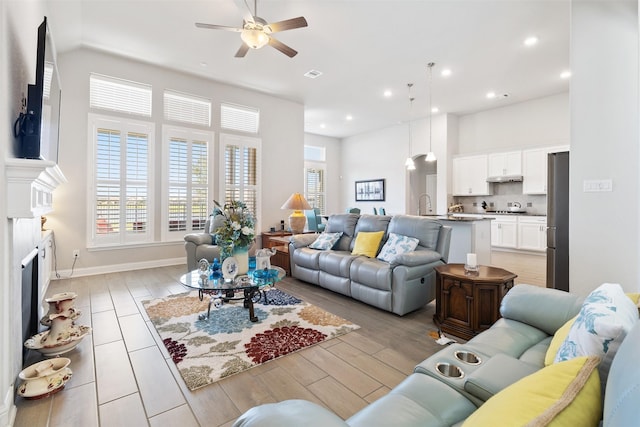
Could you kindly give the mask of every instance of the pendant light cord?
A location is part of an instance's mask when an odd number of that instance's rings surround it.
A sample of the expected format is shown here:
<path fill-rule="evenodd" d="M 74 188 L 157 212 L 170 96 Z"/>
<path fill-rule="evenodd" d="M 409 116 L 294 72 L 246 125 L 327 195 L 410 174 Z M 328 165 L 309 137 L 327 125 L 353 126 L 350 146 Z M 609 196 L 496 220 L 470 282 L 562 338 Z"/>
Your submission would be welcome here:
<path fill-rule="evenodd" d="M 435 64 L 436 63 L 431 62 L 427 64 L 429 71 L 429 152 L 432 152 L 432 69 Z"/>

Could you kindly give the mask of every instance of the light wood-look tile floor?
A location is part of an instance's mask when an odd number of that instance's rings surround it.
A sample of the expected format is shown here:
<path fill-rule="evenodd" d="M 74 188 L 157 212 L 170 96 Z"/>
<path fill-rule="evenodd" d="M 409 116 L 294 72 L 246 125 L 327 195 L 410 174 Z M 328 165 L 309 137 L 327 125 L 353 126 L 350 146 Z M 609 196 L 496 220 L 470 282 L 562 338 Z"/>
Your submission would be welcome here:
<path fill-rule="evenodd" d="M 173 266 L 160 268 L 51 281 L 47 294 L 69 291 L 77 292 L 76 307 L 83 313 L 75 323 L 92 326 L 93 332 L 65 357 L 70 357 L 73 376 L 62 391 L 48 398 L 30 401 L 17 397 L 16 427 L 99 426 L 103 427 L 120 426 L 230 426 L 243 412 L 256 405 L 294 398 L 308 399 L 326 407 L 345 419 L 386 393 L 411 373 L 415 365 L 442 348 L 427 335 L 434 327 L 432 322 L 435 306 L 433 302 L 414 312 L 402 317 L 372 307 L 324 289 L 289 278 L 277 284 L 279 288 L 361 326 L 359 330 L 273 361 L 192 392 L 187 389 L 142 306 L 141 301 L 187 291 L 178 281 L 186 266 Z M 40 359 L 37 354 L 30 354 L 30 364 Z"/>
<path fill-rule="evenodd" d="M 493 250 L 491 254 L 491 265 L 499 267 L 518 275 L 514 282 L 517 284 L 524 283 L 544 287 L 546 287 L 546 253 L 536 253 L 514 252 Z"/>

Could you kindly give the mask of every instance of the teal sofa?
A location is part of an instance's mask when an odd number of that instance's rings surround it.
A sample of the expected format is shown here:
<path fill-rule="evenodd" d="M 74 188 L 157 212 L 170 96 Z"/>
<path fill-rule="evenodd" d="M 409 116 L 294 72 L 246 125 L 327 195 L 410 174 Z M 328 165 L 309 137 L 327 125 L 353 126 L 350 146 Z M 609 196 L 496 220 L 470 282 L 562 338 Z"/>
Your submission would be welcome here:
<path fill-rule="evenodd" d="M 574 295 L 560 291 L 521 284 L 514 287 L 504 298 L 501 305 L 501 318 L 491 327 L 466 343 L 447 346 L 418 365 L 408 377 L 386 395 L 359 411 L 345 421 L 321 406 L 304 400 L 291 400 L 254 407 L 241 416 L 233 427 L 291 427 L 295 426 L 316 427 L 387 427 L 500 426 L 515 426 L 528 424 L 514 419 L 534 404 L 535 397 L 526 396 L 528 392 L 534 393 L 540 384 L 538 380 L 543 374 L 552 373 L 547 379 L 559 382 L 558 368 L 567 366 L 557 362 L 545 367 L 545 358 L 556 334 L 560 334 L 581 310 L 583 300 Z M 581 400 L 576 397 L 564 409 L 555 407 L 556 413 L 541 422 L 537 419 L 529 425 L 549 425 L 623 427 L 640 425 L 638 406 L 640 399 L 640 368 L 636 365 L 640 351 L 640 325 L 637 321 L 637 308 L 632 306 L 635 311 L 631 327 L 622 340 L 614 356 L 606 381 L 601 384 L 597 368 L 586 371 L 586 361 L 575 376 L 569 374 L 568 380 L 577 382 L 584 372 L 590 372 L 582 387 L 570 386 L 565 389 L 562 401 L 567 391 L 576 391 Z M 446 376 L 438 370 L 443 367 L 458 367 L 464 372 L 461 377 L 456 370 L 444 369 Z M 590 412 L 591 421 L 580 420 Z M 572 363 L 586 359 L 595 360 L 587 357 L 573 359 Z M 504 404 L 504 398 L 514 398 L 510 404 Z M 497 417 L 491 422 L 481 416 Z M 472 352 L 479 361 L 468 357 Z M 464 355 L 461 361 L 455 354 Z"/>

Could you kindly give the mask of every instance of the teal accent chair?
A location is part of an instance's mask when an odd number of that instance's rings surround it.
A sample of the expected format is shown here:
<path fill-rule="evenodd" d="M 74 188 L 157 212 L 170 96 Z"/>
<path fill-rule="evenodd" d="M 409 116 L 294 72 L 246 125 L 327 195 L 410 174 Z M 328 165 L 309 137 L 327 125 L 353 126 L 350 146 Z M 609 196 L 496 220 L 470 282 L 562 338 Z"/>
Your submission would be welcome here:
<path fill-rule="evenodd" d="M 307 227 L 308 231 L 317 232 L 323 232 L 325 228 L 325 224 L 322 223 L 322 217 L 320 214 L 320 208 L 313 208 L 315 209 L 305 210 L 304 212 L 307 219 Z"/>
<path fill-rule="evenodd" d="M 385 208 L 381 207 L 380 207 L 378 211 L 380 215 L 386 215 L 386 211 Z"/>
<path fill-rule="evenodd" d="M 346 211 L 346 213 L 360 214 L 361 210 L 358 208 L 347 208 Z"/>
<path fill-rule="evenodd" d="M 374 206 L 373 208 L 373 213 L 374 215 L 378 215 L 378 211 Z"/>

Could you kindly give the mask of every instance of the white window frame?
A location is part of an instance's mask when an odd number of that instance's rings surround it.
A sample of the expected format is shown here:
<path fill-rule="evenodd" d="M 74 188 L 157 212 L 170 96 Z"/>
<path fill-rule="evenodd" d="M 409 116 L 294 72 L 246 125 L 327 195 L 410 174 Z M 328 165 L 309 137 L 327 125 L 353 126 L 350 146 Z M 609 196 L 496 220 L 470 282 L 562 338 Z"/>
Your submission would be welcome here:
<path fill-rule="evenodd" d="M 255 229 L 257 234 L 260 229 L 260 225 L 262 216 L 262 200 L 261 175 L 262 171 L 261 150 L 261 138 L 220 133 L 219 162 L 219 202 L 224 205 L 224 199 L 226 192 L 226 183 L 225 176 L 226 172 L 225 153 L 227 146 L 236 146 L 256 149 L 256 183 L 255 187 L 256 193 L 256 209 L 255 216 L 256 220 Z M 244 187 L 242 183 L 239 186 L 240 194 L 243 194 Z"/>
<path fill-rule="evenodd" d="M 165 120 L 174 122 L 185 123 L 189 126 L 197 126 L 211 128 L 211 121 L 212 103 L 210 99 L 172 90 L 165 89 L 163 95 L 163 112 Z"/>
<path fill-rule="evenodd" d="M 169 125 L 163 125 L 162 130 L 163 135 L 162 154 L 162 194 L 161 198 L 162 202 L 161 213 L 161 237 L 162 241 L 179 241 L 183 240 L 186 233 L 193 232 L 193 219 L 188 212 L 187 217 L 186 230 L 169 231 L 167 226 L 169 219 L 169 195 L 168 191 L 170 187 L 169 177 L 169 146 L 171 138 L 179 138 L 189 141 L 187 158 L 191 158 L 192 141 L 205 141 L 207 144 L 208 168 L 207 172 L 208 206 L 208 214 L 213 210 L 213 195 L 215 170 L 214 145 L 214 132 L 208 131 L 204 131 L 188 128 Z M 187 196 L 188 200 L 187 204 L 191 205 L 192 184 L 189 180 L 187 183 Z M 197 232 L 207 232 L 210 230 L 197 230 Z"/>
<path fill-rule="evenodd" d="M 320 207 L 320 214 L 325 215 L 327 207 L 327 177 L 326 162 L 304 161 L 304 195 L 307 201 L 312 205 L 312 208 L 319 207 L 311 204 L 311 200 L 315 197 L 312 197 L 309 191 L 308 184 L 308 169 L 315 169 L 322 170 L 323 185 L 324 191 L 315 193 L 320 194 L 324 197 L 324 205 Z"/>
<path fill-rule="evenodd" d="M 88 113 L 88 140 L 89 142 L 87 167 L 88 175 L 88 181 L 87 226 L 87 247 L 92 248 L 147 244 L 153 241 L 153 230 L 155 182 L 155 175 L 153 166 L 155 146 L 155 123 L 131 119 Z M 97 179 L 96 175 L 97 167 L 96 157 L 97 147 L 97 130 L 100 128 L 119 130 L 124 140 L 129 132 L 142 133 L 148 135 L 147 166 L 147 222 L 144 232 L 128 233 L 121 225 L 119 233 L 109 234 L 100 234 L 96 233 L 97 213 L 95 204 L 97 187 Z M 126 211 L 121 202 L 121 219 Z M 121 161 L 121 170 L 126 167 L 126 162 Z"/>
<path fill-rule="evenodd" d="M 122 113 L 130 115 L 144 116 L 145 117 L 152 118 L 152 98 L 153 94 L 151 85 L 99 74 L 90 73 L 90 97 L 89 101 L 91 109 L 105 111 Z"/>

